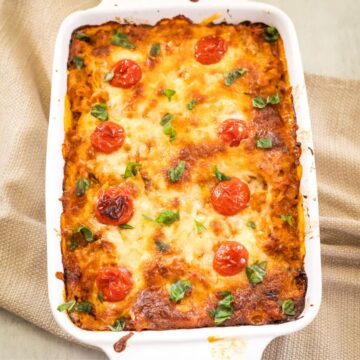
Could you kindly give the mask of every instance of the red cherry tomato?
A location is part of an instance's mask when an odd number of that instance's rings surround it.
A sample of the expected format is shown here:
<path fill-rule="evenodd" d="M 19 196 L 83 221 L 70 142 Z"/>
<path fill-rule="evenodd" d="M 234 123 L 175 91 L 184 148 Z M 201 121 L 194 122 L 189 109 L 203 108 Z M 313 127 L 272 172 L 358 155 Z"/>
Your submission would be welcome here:
<path fill-rule="evenodd" d="M 111 86 L 123 88 L 129 88 L 133 86 L 140 81 L 142 75 L 142 71 L 140 66 L 135 62 L 131 60 L 127 59 L 123 59 L 116 63 L 112 70 L 114 74 L 113 79 L 109 82 Z"/>
<path fill-rule="evenodd" d="M 233 241 L 225 241 L 217 248 L 213 262 L 213 267 L 217 273 L 223 276 L 232 276 L 238 273 L 244 269 L 247 265 L 248 257 L 248 252 L 246 248 L 241 244 L 237 242 Z"/>
<path fill-rule="evenodd" d="M 105 121 L 98 125 L 95 130 L 91 136 L 91 143 L 94 148 L 98 151 L 109 154 L 115 151 L 121 147 L 125 139 L 125 132 L 122 126 L 121 126 L 109 121 Z"/>
<path fill-rule="evenodd" d="M 211 196 L 211 202 L 214 209 L 219 213 L 226 216 L 231 216 L 236 214 L 246 207 L 250 199 L 250 191 L 247 184 L 236 178 L 231 178 L 230 180 L 224 181 L 219 183 L 213 190 Z"/>
<path fill-rule="evenodd" d="M 120 186 L 116 187 L 111 187 L 101 192 L 98 197 L 96 208 L 95 215 L 99 222 L 109 225 L 114 225 L 116 226 L 127 223 L 131 218 L 133 214 L 134 210 L 133 202 L 130 195 L 129 191 L 123 187 Z"/>
<path fill-rule="evenodd" d="M 133 286 L 133 283 L 131 275 L 129 271 L 122 267 L 112 267 L 101 268 L 96 278 L 96 283 L 98 290 L 102 292 L 104 300 L 112 302 L 119 301 L 123 300 L 128 294 L 131 290 Z"/>
<path fill-rule="evenodd" d="M 228 46 L 226 41 L 220 37 L 215 35 L 209 35 L 211 36 L 206 36 L 198 40 L 195 46 L 195 59 L 202 64 L 207 65 L 218 63 L 223 57 L 227 50 Z"/>
<path fill-rule="evenodd" d="M 224 143 L 229 143 L 231 147 L 239 146 L 240 142 L 244 139 L 248 137 L 249 131 L 247 125 L 244 121 L 236 119 L 228 119 L 223 122 L 219 128 L 218 132 L 219 136 Z"/>

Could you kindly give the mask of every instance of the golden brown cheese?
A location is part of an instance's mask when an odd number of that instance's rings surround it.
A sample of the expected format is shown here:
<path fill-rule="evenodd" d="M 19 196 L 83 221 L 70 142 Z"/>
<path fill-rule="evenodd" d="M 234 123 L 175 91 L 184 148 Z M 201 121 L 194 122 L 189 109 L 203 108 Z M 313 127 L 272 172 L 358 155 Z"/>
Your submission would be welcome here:
<path fill-rule="evenodd" d="M 245 23 L 237 25 L 196 25 L 182 17 L 163 20 L 154 26 L 121 25 L 113 22 L 97 26 L 86 26 L 79 30 L 89 38 L 79 39 L 73 34 L 70 47 L 66 109 L 67 118 L 63 154 L 66 161 L 61 225 L 63 262 L 67 301 L 86 302 L 92 304 L 89 312 L 73 310 L 68 313 L 75 324 L 87 330 L 106 330 L 121 317 L 125 318 L 125 329 L 130 330 L 185 328 L 215 326 L 212 312 L 227 290 L 232 293 L 231 316 L 222 325 L 266 324 L 293 320 L 302 312 L 306 287 L 306 277 L 303 269 L 304 247 L 298 173 L 300 150 L 296 140 L 296 124 L 282 40 L 267 42 L 264 38 L 265 25 Z M 261 283 L 251 284 L 244 270 L 233 276 L 221 276 L 213 268 L 214 250 L 222 241 L 236 241 L 244 245 L 249 253 L 248 266 L 258 261 L 267 261 L 266 274 Z M 129 223 L 134 229 L 125 229 L 100 223 L 95 216 L 95 208 L 100 191 L 121 184 L 129 187 L 133 193 L 134 214 Z M 210 202 L 211 192 L 218 182 L 213 171 L 215 164 L 224 174 L 241 179 L 249 186 L 251 198 L 248 206 L 236 216 L 224 216 L 216 212 Z M 122 126 L 127 134 L 121 148 L 110 154 L 98 152 L 91 145 L 90 137 L 101 121 L 91 114 L 91 107 L 99 103 L 106 103 L 110 121 Z M 132 273 L 133 287 L 123 301 L 112 302 L 99 299 L 96 278 L 99 270 L 107 266 L 122 266 Z M 124 89 L 113 86 L 103 78 L 121 58 L 134 60 L 142 68 L 142 78 L 134 87 Z M 194 46 L 204 36 L 215 34 L 225 40 L 229 46 L 222 60 L 212 65 L 203 65 L 194 59 Z M 218 129 L 222 121 L 233 118 L 245 120 L 249 128 L 249 135 L 239 146 L 231 147 L 219 140 Z M 169 300 L 169 287 L 179 279 L 190 280 L 192 288 L 179 303 Z M 180 220 L 168 226 L 148 221 L 142 214 L 155 218 L 164 209 L 179 210 Z M 176 131 L 176 139 L 171 143 L 159 122 L 167 112 L 175 115 L 172 124 Z M 256 96 L 265 97 L 280 93 L 281 103 L 260 109 L 253 106 L 252 101 Z M 166 172 L 181 160 L 186 162 L 186 171 L 178 183 L 170 183 Z M 136 48 L 130 49 L 110 44 L 116 30 L 126 34 Z M 248 71 L 230 86 L 224 85 L 224 72 L 243 67 Z M 128 162 L 140 162 L 142 167 L 136 176 L 124 179 L 123 175 Z M 91 185 L 83 196 L 76 196 L 76 181 L 81 178 L 89 179 Z M 88 227 L 95 236 L 89 243 L 74 231 L 80 225 Z M 272 139 L 272 149 L 256 148 L 256 141 L 259 137 Z M 149 56 L 152 43 L 159 43 L 161 51 L 158 56 Z M 281 303 L 291 299 L 295 310 L 287 314 Z M 170 101 L 162 93 L 165 88 L 177 91 Z M 198 233 L 194 220 L 203 223 L 207 230 Z M 198 102 L 191 111 L 186 105 L 193 99 Z M 169 247 L 164 251 L 158 250 L 159 240 Z M 80 57 L 84 65 L 76 67 L 75 57 Z M 284 222 L 284 215 L 290 215 L 292 221 Z M 250 220 L 256 225 L 255 229 L 248 225 Z"/>

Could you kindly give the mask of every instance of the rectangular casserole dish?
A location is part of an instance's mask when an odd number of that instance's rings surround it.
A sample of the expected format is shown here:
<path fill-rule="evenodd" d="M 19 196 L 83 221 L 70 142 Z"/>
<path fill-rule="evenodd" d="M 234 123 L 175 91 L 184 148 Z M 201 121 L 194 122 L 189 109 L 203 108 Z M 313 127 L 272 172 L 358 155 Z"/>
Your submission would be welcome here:
<path fill-rule="evenodd" d="M 321 296 L 321 280 L 318 211 L 315 170 L 313 154 L 310 123 L 304 79 L 296 35 L 292 24 L 288 17 L 276 8 L 261 3 L 238 2 L 227 0 L 220 3 L 210 0 L 201 0 L 197 2 L 182 0 L 172 1 L 170 5 L 163 0 L 149 2 L 137 0 L 130 5 L 119 1 L 104 1 L 96 8 L 72 14 L 62 23 L 58 36 L 55 49 L 48 145 L 46 182 L 46 208 L 47 224 L 49 292 L 51 307 L 56 320 L 63 329 L 80 341 L 101 348 L 112 358 L 136 358 L 144 356 L 164 359 L 168 357 L 168 350 L 173 350 L 175 346 L 181 346 L 181 352 L 172 351 L 172 357 L 179 358 L 192 354 L 201 358 L 220 358 L 253 359 L 260 358 L 265 347 L 272 338 L 298 330 L 307 325 L 315 316 L 319 308 Z M 86 331 L 76 327 L 64 313 L 60 313 L 55 309 L 63 300 L 63 283 L 55 279 L 55 272 L 62 270 L 60 242 L 58 236 L 60 215 L 63 209 L 59 200 L 62 194 L 63 170 L 64 161 L 61 150 L 64 134 L 63 124 L 64 110 L 64 100 L 66 89 L 68 46 L 72 31 L 79 26 L 100 24 L 111 20 L 126 19 L 139 24 L 153 24 L 163 18 L 184 15 L 196 23 L 216 13 L 221 15 L 215 22 L 239 23 L 243 21 L 262 22 L 278 28 L 284 42 L 290 80 L 293 90 L 294 104 L 299 128 L 297 136 L 302 145 L 301 163 L 303 168 L 303 175 L 301 185 L 305 215 L 305 244 L 306 250 L 305 267 L 308 277 L 308 285 L 305 308 L 300 318 L 293 322 L 275 325 L 249 326 L 158 331 L 148 331 L 137 333 L 130 339 L 126 351 L 120 354 L 115 353 L 112 346 L 119 338 L 127 333 L 97 332 Z"/>

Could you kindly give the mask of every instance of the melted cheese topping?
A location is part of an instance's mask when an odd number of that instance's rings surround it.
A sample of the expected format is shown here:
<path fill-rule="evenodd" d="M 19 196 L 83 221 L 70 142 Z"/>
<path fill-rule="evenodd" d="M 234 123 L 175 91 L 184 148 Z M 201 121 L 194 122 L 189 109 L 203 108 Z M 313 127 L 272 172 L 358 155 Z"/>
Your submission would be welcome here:
<path fill-rule="evenodd" d="M 190 278 L 193 286 L 192 294 L 175 307 L 183 314 L 192 309 L 203 322 L 178 324 L 169 317 L 170 327 L 207 326 L 212 319 L 200 309 L 214 303 L 214 294 L 219 291 L 249 288 L 249 282 L 244 271 L 229 277 L 220 276 L 213 268 L 214 250 L 223 241 L 236 241 L 244 245 L 249 253 L 249 264 L 259 261 L 267 261 L 267 272 L 302 268 L 304 248 L 301 232 L 297 227 L 298 186 L 296 140 L 294 135 L 295 123 L 281 39 L 274 44 L 263 40 L 264 27 L 260 25 L 215 26 L 190 24 L 186 19 L 163 20 L 156 27 L 125 25 L 113 23 L 81 29 L 91 38 L 90 42 L 80 41 L 73 36 L 70 52 L 67 113 L 72 112 L 72 127 L 67 120 L 64 154 L 66 160 L 64 186 L 62 225 L 62 246 L 64 259 L 67 297 L 91 302 L 93 306 L 92 314 L 73 313 L 71 317 L 81 327 L 91 329 L 104 329 L 121 315 L 132 317 L 128 328 L 163 328 L 143 312 L 137 313 L 137 304 L 142 303 L 141 292 L 156 285 L 165 291 L 175 279 Z M 134 229 L 128 230 L 102 224 L 94 216 L 99 190 L 125 183 L 135 189 L 134 203 L 135 211 L 129 223 Z M 251 196 L 250 205 L 237 215 L 228 217 L 217 214 L 210 202 L 211 191 L 218 182 L 213 173 L 215 164 L 225 174 L 238 178 L 249 185 Z M 108 104 L 109 120 L 122 126 L 126 134 L 125 142 L 120 149 L 110 154 L 95 152 L 90 143 L 91 135 L 100 121 L 91 115 L 91 106 L 101 102 Z M 111 265 L 123 266 L 131 272 L 134 286 L 125 300 L 117 303 L 101 302 L 97 299 L 96 274 L 101 267 Z M 142 68 L 142 80 L 131 89 L 115 88 L 102 79 L 120 59 L 132 59 Z M 194 60 L 194 46 L 201 37 L 215 33 L 228 42 L 228 49 L 223 59 L 216 64 L 205 66 Z M 249 137 L 237 147 L 230 147 L 221 143 L 218 136 L 219 124 L 230 118 L 245 120 L 251 130 Z M 70 243 L 74 229 L 80 224 L 88 226 L 96 236 L 96 241 L 71 250 Z M 252 105 L 252 97 L 271 95 L 276 92 L 281 92 L 281 104 L 275 107 L 275 115 L 268 114 L 270 110 L 255 110 Z M 146 220 L 143 213 L 155 219 L 163 209 L 179 210 L 181 219 L 169 227 Z M 191 169 L 185 179 L 176 184 L 168 183 L 167 170 L 183 159 Z M 136 47 L 135 51 L 111 44 L 111 37 L 116 29 L 125 32 Z M 161 117 L 167 113 L 174 114 L 175 141 L 171 144 L 160 123 Z M 247 68 L 247 73 L 228 87 L 224 85 L 224 72 L 240 67 Z M 267 151 L 255 148 L 256 137 L 270 134 L 274 139 L 274 149 Z M 83 197 L 77 198 L 74 191 L 76 182 L 80 177 L 91 178 L 91 186 Z M 141 172 L 125 180 L 123 176 L 127 163 L 136 161 L 142 164 Z M 303 298 L 303 288 L 298 291 L 290 278 L 282 295 Z M 155 42 L 161 44 L 161 54 L 155 58 L 149 58 L 150 45 Z M 293 213 L 294 224 L 291 228 L 280 220 L 280 214 Z M 170 245 L 171 251 L 162 253 L 156 249 L 155 240 L 160 240 Z M 71 63 L 73 56 L 83 56 L 84 68 L 76 69 Z M 176 93 L 169 102 L 161 93 L 163 89 L 174 89 Z M 204 223 L 206 230 L 199 235 L 194 220 Z M 195 98 L 198 103 L 191 112 L 185 105 Z M 250 220 L 256 224 L 255 230 L 246 225 Z M 147 321 L 137 324 L 138 317 Z M 275 321 L 270 316 L 264 322 Z"/>

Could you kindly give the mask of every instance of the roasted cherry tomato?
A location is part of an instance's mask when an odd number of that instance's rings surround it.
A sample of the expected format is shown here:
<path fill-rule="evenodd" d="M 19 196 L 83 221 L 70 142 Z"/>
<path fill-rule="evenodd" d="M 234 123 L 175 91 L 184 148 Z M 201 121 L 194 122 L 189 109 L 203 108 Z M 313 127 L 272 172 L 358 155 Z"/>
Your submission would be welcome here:
<path fill-rule="evenodd" d="M 209 35 L 211 36 L 206 36 L 198 40 L 195 46 L 195 59 L 202 64 L 207 65 L 218 63 L 222 58 L 227 50 L 228 46 L 226 41 L 220 37 L 215 35 Z"/>
<path fill-rule="evenodd" d="M 117 267 L 113 266 L 111 267 L 107 267 L 100 269 L 96 278 L 96 284 L 98 288 L 99 292 L 101 291 L 103 295 L 103 300 L 113 302 L 123 300 L 131 290 L 133 285 L 131 274 L 129 271 L 122 267 Z"/>
<path fill-rule="evenodd" d="M 112 70 L 114 74 L 113 79 L 109 82 L 112 86 L 116 87 L 125 88 L 129 88 L 133 86 L 140 81 L 142 75 L 142 71 L 139 65 L 135 62 L 131 60 L 127 59 L 123 59 L 116 63 Z"/>
<path fill-rule="evenodd" d="M 125 139 L 125 132 L 122 126 L 121 126 L 109 121 L 105 121 L 98 125 L 95 130 L 91 136 L 91 143 L 94 148 L 98 151 L 105 153 L 111 153 L 115 151 L 121 147 Z"/>
<path fill-rule="evenodd" d="M 214 258 L 213 263 L 213 267 L 217 273 L 223 276 L 231 276 L 236 274 L 243 270 L 247 266 L 248 256 L 248 252 L 246 248 L 241 244 L 237 242 L 233 241 L 224 241 L 217 249 Z"/>
<path fill-rule="evenodd" d="M 249 130 L 245 122 L 241 120 L 235 119 L 228 119 L 223 122 L 219 127 L 218 132 L 219 136 L 223 142 L 228 143 L 232 147 L 239 146 L 240 142 L 244 139 L 248 137 Z"/>
<path fill-rule="evenodd" d="M 214 209 L 219 213 L 226 216 L 231 216 L 236 214 L 246 207 L 250 199 L 250 191 L 247 184 L 236 178 L 231 178 L 231 179 L 219 183 L 213 190 L 211 196 L 211 202 Z"/>
<path fill-rule="evenodd" d="M 115 226 L 127 223 L 131 218 L 133 214 L 134 210 L 133 202 L 130 195 L 129 191 L 125 188 L 121 186 L 116 187 L 111 187 L 101 192 L 98 197 L 95 214 L 99 222 L 110 225 L 115 225 Z"/>

